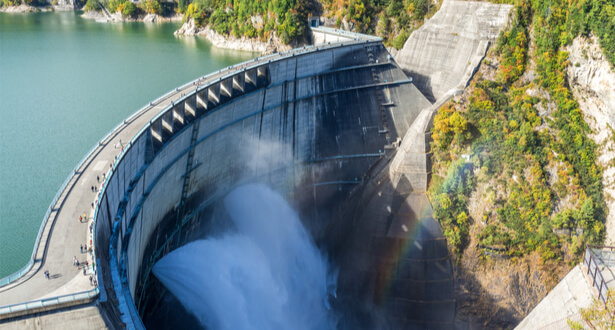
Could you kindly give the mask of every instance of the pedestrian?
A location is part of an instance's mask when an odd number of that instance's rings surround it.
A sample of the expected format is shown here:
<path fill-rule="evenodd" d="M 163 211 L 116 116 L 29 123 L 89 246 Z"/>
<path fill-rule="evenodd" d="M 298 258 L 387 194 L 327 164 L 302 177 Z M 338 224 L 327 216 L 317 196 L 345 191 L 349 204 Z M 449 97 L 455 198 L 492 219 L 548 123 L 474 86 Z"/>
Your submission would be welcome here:
<path fill-rule="evenodd" d="M 49 271 L 47 270 L 45 270 L 44 273 L 44 275 L 46 279 L 50 279 L 49 275 Z"/>
<path fill-rule="evenodd" d="M 91 208 L 94 208 L 94 203 L 92 201 L 91 206 Z"/>
<path fill-rule="evenodd" d="M 80 216 L 79 218 L 80 224 L 82 221 L 82 216 Z"/>
<path fill-rule="evenodd" d="M 93 285 L 92 279 L 92 275 L 91 274 L 89 278 L 90 284 L 91 285 Z"/>
<path fill-rule="evenodd" d="M 94 192 L 94 186 L 91 186 L 91 191 Z"/>
<path fill-rule="evenodd" d="M 80 248 L 80 253 L 83 253 L 83 246 L 81 243 Z"/>
<path fill-rule="evenodd" d="M 97 176 L 97 182 L 100 182 L 100 178 L 101 177 Z"/>
<path fill-rule="evenodd" d="M 83 267 L 83 275 L 86 276 L 86 267 Z"/>
<path fill-rule="evenodd" d="M 74 266 L 78 266 L 78 261 L 76 257 L 77 256 L 74 256 L 73 261 Z"/>
<path fill-rule="evenodd" d="M 90 233 L 91 235 L 92 232 L 92 225 L 91 223 L 89 227 Z"/>

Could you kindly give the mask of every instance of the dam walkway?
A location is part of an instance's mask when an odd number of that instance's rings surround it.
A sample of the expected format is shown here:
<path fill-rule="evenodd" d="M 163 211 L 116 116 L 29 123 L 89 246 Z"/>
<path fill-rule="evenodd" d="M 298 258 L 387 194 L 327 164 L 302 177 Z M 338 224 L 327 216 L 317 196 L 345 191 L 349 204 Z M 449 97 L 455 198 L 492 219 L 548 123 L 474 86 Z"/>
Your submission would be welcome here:
<path fill-rule="evenodd" d="M 305 47 L 262 57 L 223 69 L 188 83 L 171 91 L 143 108 L 121 123 L 96 144 L 92 149 L 74 169 L 60 189 L 49 207 L 39 231 L 30 262 L 18 272 L 6 278 L 0 280 L 0 326 L 14 318 L 26 315 L 78 305 L 91 305 L 104 290 L 99 290 L 92 282 L 101 278 L 97 270 L 95 249 L 92 254 L 80 249 L 83 244 L 91 249 L 94 245 L 91 226 L 94 213 L 94 208 L 109 172 L 120 157 L 124 146 L 161 112 L 171 106 L 184 95 L 192 92 L 200 86 L 219 80 L 222 89 L 225 77 L 240 71 L 248 65 L 252 67 L 305 52 L 316 51 L 321 47 L 334 47 L 325 45 Z M 87 261 L 86 275 L 83 274 L 83 263 Z M 74 263 L 75 256 L 79 262 L 78 268 Z M 368 42 L 378 38 L 367 37 Z M 85 216 L 86 221 L 79 220 Z M 93 191 L 92 187 L 96 187 L 97 191 Z M 49 272 L 48 278 L 44 273 Z"/>

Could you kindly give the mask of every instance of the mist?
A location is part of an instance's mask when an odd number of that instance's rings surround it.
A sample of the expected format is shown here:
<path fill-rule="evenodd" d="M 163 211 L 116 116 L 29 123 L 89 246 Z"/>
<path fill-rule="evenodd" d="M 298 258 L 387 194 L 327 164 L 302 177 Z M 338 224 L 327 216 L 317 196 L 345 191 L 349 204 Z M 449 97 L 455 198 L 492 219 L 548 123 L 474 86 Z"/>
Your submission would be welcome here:
<path fill-rule="evenodd" d="M 173 251 L 157 262 L 153 269 L 154 274 L 177 298 L 190 313 L 194 314 L 203 326 L 213 329 L 331 329 L 336 327 L 337 318 L 330 310 L 330 299 L 335 299 L 337 272 L 333 270 L 326 258 L 316 246 L 312 238 L 303 226 L 297 214 L 282 196 L 261 184 L 251 184 L 237 188 L 225 197 L 223 204 L 236 229 L 219 237 L 192 242 Z"/>

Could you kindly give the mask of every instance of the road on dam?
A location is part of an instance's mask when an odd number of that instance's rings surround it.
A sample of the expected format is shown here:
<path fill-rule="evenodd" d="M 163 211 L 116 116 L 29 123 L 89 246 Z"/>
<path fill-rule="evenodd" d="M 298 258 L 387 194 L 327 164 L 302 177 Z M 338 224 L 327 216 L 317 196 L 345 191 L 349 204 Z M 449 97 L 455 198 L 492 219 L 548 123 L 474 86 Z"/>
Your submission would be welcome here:
<path fill-rule="evenodd" d="M 166 95 L 163 99 L 144 108 L 122 123 L 99 144 L 76 171 L 60 195 L 52 209 L 40 239 L 33 265 L 31 269 L 20 278 L 0 288 L 0 307 L 30 301 L 91 290 L 90 274 L 83 275 L 83 264 L 87 259 L 91 269 L 92 261 L 88 252 L 79 250 L 81 245 L 91 246 L 90 226 L 94 212 L 92 205 L 97 199 L 103 180 L 103 173 L 109 172 L 111 166 L 122 150 L 122 146 L 129 142 L 150 120 L 174 101 L 197 88 L 196 83 L 183 86 Z M 207 81 L 211 81 L 242 68 L 231 66 L 207 77 Z M 278 56 L 285 56 L 286 53 L 260 60 L 255 58 L 251 64 L 268 61 Z M 80 222 L 79 218 L 86 213 L 88 221 Z M 79 267 L 74 265 L 74 256 L 79 260 Z M 49 271 L 49 280 L 43 273 Z M 93 186 L 97 187 L 98 191 L 92 191 Z M 199 85 L 206 83 L 203 79 Z"/>
<path fill-rule="evenodd" d="M 329 42 L 318 45 L 294 49 L 261 57 L 222 69 L 175 89 L 138 111 L 119 125 L 102 140 L 98 144 L 75 170 L 53 205 L 47 221 L 42 229 L 38 246 L 34 246 L 35 254 L 32 267 L 20 277 L 0 287 L 0 316 L 5 312 L 10 312 L 12 305 L 82 292 L 94 289 L 90 281 L 92 262 L 90 254 L 85 249 L 81 253 L 80 245 L 92 247 L 92 235 L 89 227 L 93 220 L 94 210 L 91 203 L 96 203 L 104 181 L 103 173 L 108 173 L 122 149 L 140 130 L 158 114 L 177 100 L 201 86 L 217 80 L 228 74 L 240 71 L 245 67 L 271 62 L 283 58 L 328 47 Z M 330 29 L 347 41 L 356 40 L 368 41 L 377 38 L 364 35 L 345 36 L 341 31 Z M 83 262 L 88 261 L 87 275 L 83 275 Z M 74 265 L 74 256 L 80 262 L 78 267 Z M 85 213 L 87 220 L 80 222 Z M 49 279 L 45 275 L 45 271 L 49 271 Z M 97 187 L 97 191 L 92 190 L 92 186 Z M 324 30 L 324 34 L 331 33 Z"/>

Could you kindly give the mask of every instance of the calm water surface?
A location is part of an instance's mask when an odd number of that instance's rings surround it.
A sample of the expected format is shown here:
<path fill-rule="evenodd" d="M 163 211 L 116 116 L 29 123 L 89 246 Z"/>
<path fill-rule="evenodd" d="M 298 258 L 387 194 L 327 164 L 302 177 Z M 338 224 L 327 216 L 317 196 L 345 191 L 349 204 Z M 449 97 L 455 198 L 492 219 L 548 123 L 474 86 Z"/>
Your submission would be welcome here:
<path fill-rule="evenodd" d="M 179 27 L 180 23 L 98 23 L 80 18 L 76 12 L 17 14 L 0 13 L 0 278 L 18 270 L 28 262 L 39 227 L 49 204 L 67 176 L 82 158 L 109 130 L 146 104 L 170 90 L 195 78 L 235 63 L 250 59 L 257 54 L 216 49 L 203 39 L 188 37 L 174 37 L 173 32 Z"/>

